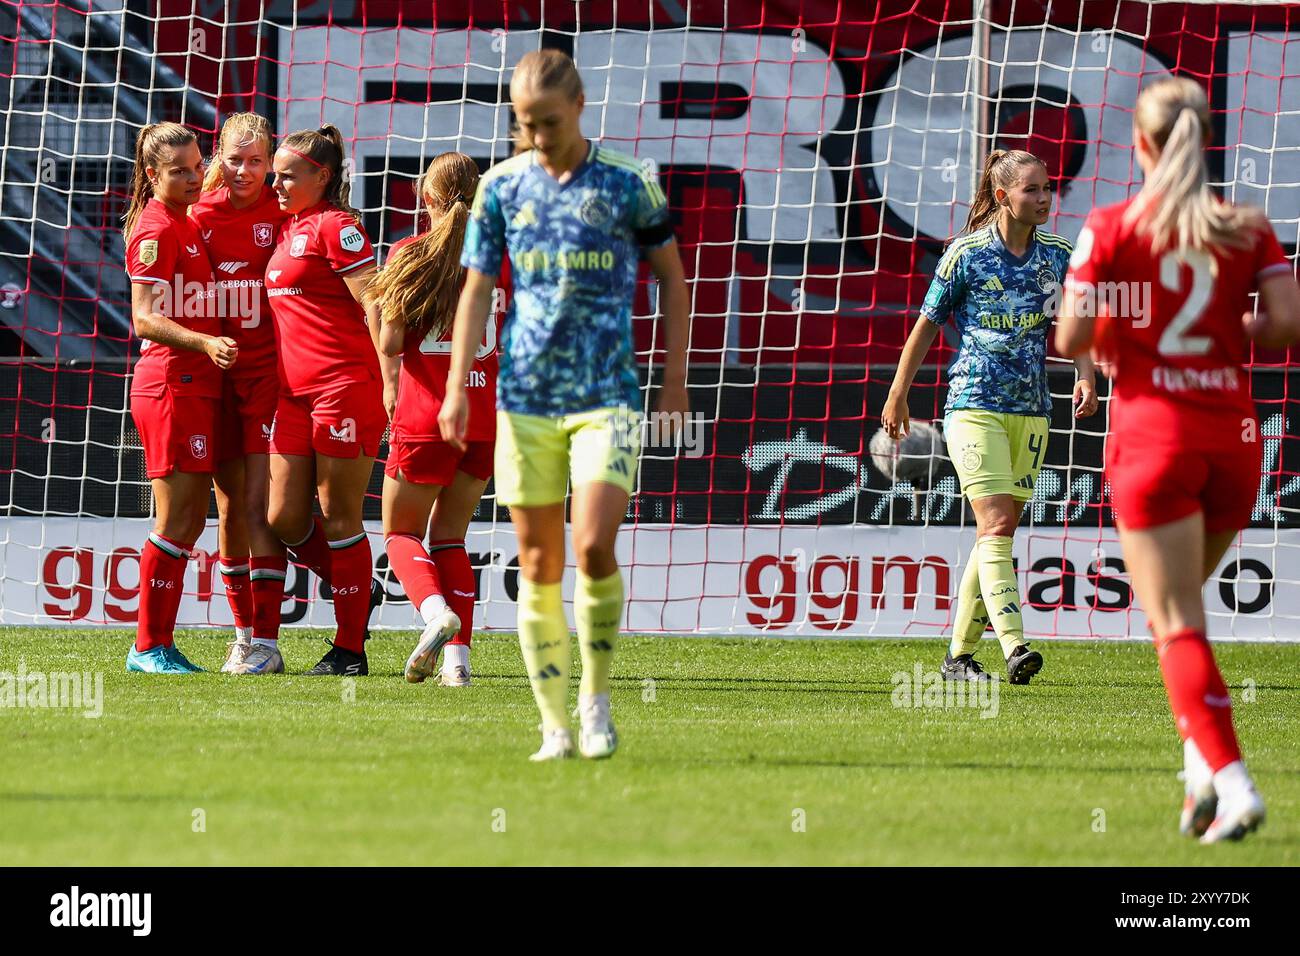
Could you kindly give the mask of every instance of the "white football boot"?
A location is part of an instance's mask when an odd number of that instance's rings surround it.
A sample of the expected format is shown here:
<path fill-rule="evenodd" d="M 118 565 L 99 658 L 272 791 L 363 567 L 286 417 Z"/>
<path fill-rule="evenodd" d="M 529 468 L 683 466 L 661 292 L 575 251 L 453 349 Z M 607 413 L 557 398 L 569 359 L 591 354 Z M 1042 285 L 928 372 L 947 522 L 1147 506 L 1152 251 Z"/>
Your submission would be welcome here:
<path fill-rule="evenodd" d="M 452 643 L 446 646 L 439 682 L 441 686 L 450 687 L 469 687 L 472 683 L 469 662 L 469 646 Z"/>
<path fill-rule="evenodd" d="M 471 672 L 467 666 L 458 665 L 451 668 L 445 668 L 440 671 L 439 685 L 446 687 L 467 687 L 472 686 Z"/>
<path fill-rule="evenodd" d="M 1219 797 L 1217 814 L 1199 841 L 1205 845 L 1227 840 L 1239 840 L 1256 829 L 1264 822 L 1266 814 L 1264 803 L 1241 762 L 1236 761 L 1214 774 L 1214 785 Z"/>
<path fill-rule="evenodd" d="M 283 659 L 277 646 L 270 646 L 262 644 L 253 644 L 243 661 L 233 672 L 237 674 L 259 674 L 284 673 L 285 667 Z"/>
<path fill-rule="evenodd" d="M 405 677 L 408 682 L 415 683 L 422 682 L 437 671 L 439 653 L 460 631 L 461 623 L 457 615 L 447 608 L 433 618 L 425 627 L 415 648 L 409 657 L 405 669 Z"/>
<path fill-rule="evenodd" d="M 579 747 L 582 756 L 591 759 L 603 759 L 611 756 L 617 748 L 618 737 L 610 717 L 610 707 L 609 692 L 600 694 L 579 696 L 579 713 L 581 724 Z"/>
<path fill-rule="evenodd" d="M 1218 804 L 1218 796 L 1214 787 L 1213 774 L 1193 741 L 1189 737 L 1184 743 L 1184 769 L 1182 775 L 1185 787 L 1185 797 L 1179 825 L 1180 834 L 1198 838 L 1204 834 L 1214 819 Z"/>
<path fill-rule="evenodd" d="M 229 642 L 227 657 L 220 670 L 221 673 L 239 673 L 238 669 L 243 663 L 252 648 L 251 640 L 237 637 L 235 641 Z"/>
<path fill-rule="evenodd" d="M 574 756 L 574 748 L 571 734 L 568 728 L 557 728 L 550 731 L 543 731 L 541 748 L 528 758 L 533 762 L 540 762 L 558 759 L 566 759 Z"/>

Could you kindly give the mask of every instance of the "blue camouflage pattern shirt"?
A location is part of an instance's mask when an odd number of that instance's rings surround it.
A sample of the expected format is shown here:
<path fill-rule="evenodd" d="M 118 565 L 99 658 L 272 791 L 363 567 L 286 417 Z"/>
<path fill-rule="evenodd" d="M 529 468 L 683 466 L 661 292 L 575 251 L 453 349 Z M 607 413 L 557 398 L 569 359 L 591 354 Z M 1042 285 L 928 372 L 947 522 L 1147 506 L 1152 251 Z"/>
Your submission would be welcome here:
<path fill-rule="evenodd" d="M 484 174 L 476 192 L 462 253 L 461 264 L 492 277 L 499 273 L 504 255 L 509 254 L 513 293 L 499 345 L 498 408 L 512 412 L 552 417 L 623 405 L 639 410 L 641 401 L 630 325 L 640 249 L 661 247 L 674 238 L 666 199 L 654 176 L 634 158 L 592 143 L 584 161 L 563 184 L 544 170 L 534 150 L 501 162 Z"/>
<path fill-rule="evenodd" d="M 1050 417 L 1051 399 L 1046 372 L 1047 336 L 1055 314 L 1073 245 L 1063 237 L 1035 228 L 1025 256 L 1014 256 L 1006 249 L 995 222 L 953 242 L 941 259 L 920 311 L 923 317 L 941 327 L 951 318 L 961 336 L 958 353 L 948 372 L 949 391 L 944 415 L 959 409 L 979 409 L 1002 413 Z"/>

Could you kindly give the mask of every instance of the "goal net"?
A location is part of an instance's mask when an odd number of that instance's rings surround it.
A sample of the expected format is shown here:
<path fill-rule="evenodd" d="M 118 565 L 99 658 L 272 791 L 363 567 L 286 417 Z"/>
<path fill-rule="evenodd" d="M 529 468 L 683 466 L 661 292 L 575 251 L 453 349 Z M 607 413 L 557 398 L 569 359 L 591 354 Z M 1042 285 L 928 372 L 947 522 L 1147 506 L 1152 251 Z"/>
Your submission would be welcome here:
<path fill-rule="evenodd" d="M 646 447 L 619 550 L 629 588 L 627 630 L 789 636 L 940 636 L 951 623 L 959 574 L 975 532 L 941 445 L 923 482 L 890 482 L 867 453 L 899 354 L 944 244 L 964 223 L 978 166 L 990 148 L 1026 148 L 1044 159 L 1058 194 L 1048 229 L 1073 240 L 1090 209 L 1131 195 L 1141 178 L 1131 150 L 1132 107 L 1143 84 L 1175 71 L 1205 84 L 1213 109 L 1212 175 L 1230 197 L 1264 207 L 1292 257 L 1300 221 L 1300 57 L 1296 7 L 1183 3 L 841 2 L 837 0 L 337 2 L 0 2 L 0 18 L 0 624 L 133 624 L 137 612 L 138 551 L 150 523 L 151 496 L 127 401 L 132 343 L 120 227 L 136 133 L 144 123 L 176 119 L 195 130 L 206 153 L 224 116 L 247 109 L 267 115 L 278 134 L 334 122 L 347 136 L 353 201 L 381 255 L 414 227 L 415 179 L 437 153 L 459 149 L 486 167 L 510 155 L 509 79 L 525 51 L 556 46 L 572 54 L 585 84 L 584 132 L 651 165 L 667 194 L 693 300 L 690 388 L 695 413 L 679 447 Z M 1146 636 L 1117 544 L 1101 468 L 1107 413 L 1075 422 L 1069 411 L 1073 366 L 1050 359 L 1054 411 L 1044 467 L 1015 544 L 1027 631 L 1042 636 Z M 1289 640 L 1300 634 L 1300 475 L 1289 355 L 1256 350 L 1250 370 L 1265 460 L 1253 519 L 1205 589 L 1213 637 Z M 512 629 L 518 578 L 515 539 L 489 488 L 467 538 L 479 581 L 478 627 Z M 211 559 L 216 547 L 215 511 L 186 580 L 180 625 L 228 624 L 231 616 Z M 633 329 L 650 411 L 663 341 L 654 284 L 643 268 Z M 954 340 L 942 337 L 919 374 L 910 401 L 914 420 L 941 419 Z M 365 514 L 387 595 L 376 625 L 411 627 L 416 616 L 383 561 L 377 464 Z M 330 625 L 333 610 L 310 575 L 291 569 L 284 605 L 286 623 Z"/>

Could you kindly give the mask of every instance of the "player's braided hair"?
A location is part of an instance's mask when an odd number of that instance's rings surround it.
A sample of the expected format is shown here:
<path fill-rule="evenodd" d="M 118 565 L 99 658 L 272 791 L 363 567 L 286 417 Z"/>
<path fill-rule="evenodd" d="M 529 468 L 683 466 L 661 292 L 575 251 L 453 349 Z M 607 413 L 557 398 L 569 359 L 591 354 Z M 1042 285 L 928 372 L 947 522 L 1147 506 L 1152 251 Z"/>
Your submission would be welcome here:
<path fill-rule="evenodd" d="M 1017 183 L 1024 168 L 1035 165 L 1045 167 L 1045 163 L 1033 154 L 1022 150 L 992 150 L 986 159 L 979 185 L 972 203 L 964 233 L 972 233 L 985 226 L 997 216 L 999 207 L 995 195 L 995 188 L 1009 190 Z"/>
<path fill-rule="evenodd" d="M 440 339 L 452 326 L 464 271 L 459 262 L 470 210 L 479 177 L 478 167 L 470 157 L 458 152 L 448 152 L 433 158 L 422 180 L 420 193 L 429 219 L 429 228 L 399 250 L 370 285 L 369 298 L 381 303 L 384 321 L 397 323 L 419 339 L 434 331 Z"/>
<path fill-rule="evenodd" d="M 147 167 L 158 168 L 163 157 L 162 151 L 167 148 L 180 149 L 196 141 L 195 134 L 178 123 L 164 122 L 144 126 L 136 138 L 134 170 L 129 203 L 123 218 L 124 223 L 123 234 L 125 240 L 129 240 L 140 215 L 153 193 L 153 185 L 147 174 Z"/>
<path fill-rule="evenodd" d="M 202 186 L 203 192 L 209 192 L 221 186 L 223 181 L 220 159 L 224 150 L 251 141 L 260 140 L 266 152 L 268 164 L 273 151 L 271 126 L 264 116 L 250 112 L 234 113 L 226 119 L 215 142 L 212 155 Z"/>
<path fill-rule="evenodd" d="M 1134 116 L 1135 135 L 1140 132 L 1160 158 L 1146 179 L 1143 188 L 1125 213 L 1125 223 L 1139 222 L 1138 230 L 1149 235 L 1154 253 L 1175 244 L 1180 253 L 1188 249 L 1241 248 L 1249 246 L 1263 217 L 1258 211 L 1222 202 L 1209 187 L 1204 150 L 1210 138 L 1211 122 L 1208 100 L 1201 86 L 1187 77 L 1168 77 L 1147 87 L 1138 98 Z"/>
<path fill-rule="evenodd" d="M 540 92 L 558 91 L 563 93 L 570 102 L 575 101 L 583 94 L 583 85 L 574 61 L 563 51 L 551 48 L 527 52 L 515 67 L 510 85 L 512 96 L 525 89 Z M 516 123 L 512 130 L 516 155 L 533 149 L 534 145 L 525 131 Z"/>
<path fill-rule="evenodd" d="M 326 184 L 324 197 L 329 203 L 352 216 L 356 222 L 361 223 L 361 214 L 350 205 L 350 183 L 345 173 L 345 147 L 341 130 L 330 124 L 326 124 L 315 130 L 302 130 L 291 133 L 281 142 L 281 147 L 305 157 L 307 161 L 330 172 L 330 176 Z"/>

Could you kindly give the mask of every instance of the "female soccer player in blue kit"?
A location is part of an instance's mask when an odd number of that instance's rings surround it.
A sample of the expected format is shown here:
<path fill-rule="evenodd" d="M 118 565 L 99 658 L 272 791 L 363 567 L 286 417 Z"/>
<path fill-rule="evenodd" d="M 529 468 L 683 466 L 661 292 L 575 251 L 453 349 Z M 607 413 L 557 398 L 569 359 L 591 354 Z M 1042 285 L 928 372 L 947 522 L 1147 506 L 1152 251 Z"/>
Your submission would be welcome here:
<path fill-rule="evenodd" d="M 451 367 L 439 420 L 445 442 L 463 447 L 469 410 L 465 381 L 484 331 L 502 258 L 509 255 L 514 294 L 501 338 L 495 473 L 497 501 L 510 507 L 519 546 L 518 628 L 523 656 L 542 719 L 543 741 L 533 760 L 569 757 L 574 752 L 566 709 L 570 648 L 560 585 L 565 563 L 565 488 L 572 483 L 572 520 L 577 569 L 574 609 L 582 662 L 579 751 L 590 759 L 610 756 L 618 744 L 609 709 L 610 668 L 624 607 L 623 581 L 615 558 L 615 539 L 636 478 L 641 402 L 630 326 L 639 257 L 645 256 L 658 278 L 666 325 L 666 358 L 658 411 L 675 416 L 690 412 L 685 383 L 689 299 L 665 197 L 653 175 L 634 159 L 584 139 L 579 122 L 585 101 L 580 78 L 570 57 L 550 48 L 525 54 L 513 73 L 510 96 L 518 124 L 519 152 L 483 175 L 474 200 L 461 262 L 468 270 L 455 321 Z"/>
<path fill-rule="evenodd" d="M 1043 667 L 1042 655 L 1029 649 L 1024 636 L 1019 593 L 1012 556 L 1012 537 L 1044 459 L 1052 404 L 1046 373 L 1046 341 L 1072 249 L 1069 241 L 1040 229 L 1050 213 L 1051 187 L 1044 163 L 1029 152 L 996 150 L 989 154 L 964 233 L 944 253 L 905 348 L 882 415 L 882 424 L 895 440 L 906 433 L 909 422 L 907 394 L 916 372 L 943 324 L 952 319 L 962 335 L 958 355 L 950 370 L 944 432 L 949 454 L 977 520 L 977 539 L 962 578 L 952 640 L 941 671 L 947 680 L 990 680 L 972 655 L 990 619 L 1004 652 L 1010 684 L 1025 684 Z M 1094 365 L 1086 355 L 1076 359 L 1077 378 L 1073 398 L 1076 417 L 1090 416 L 1097 408 Z"/>

